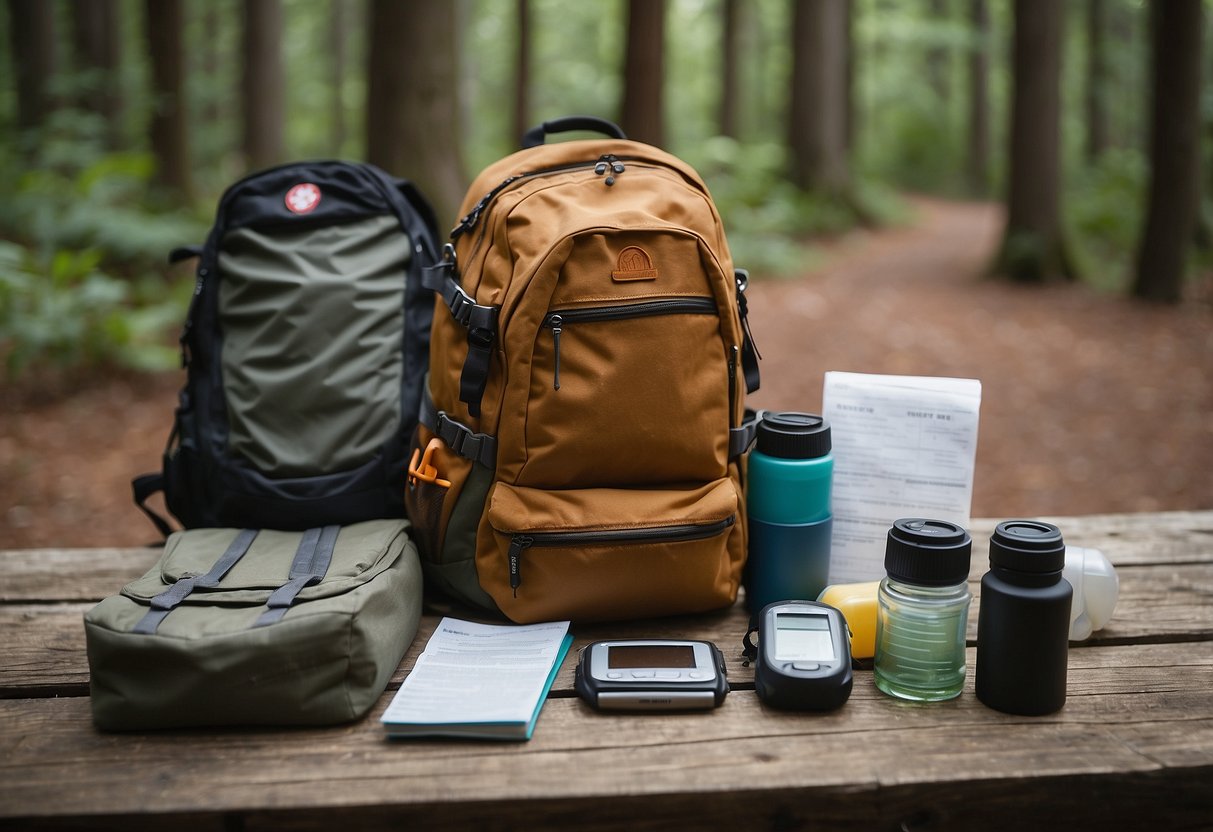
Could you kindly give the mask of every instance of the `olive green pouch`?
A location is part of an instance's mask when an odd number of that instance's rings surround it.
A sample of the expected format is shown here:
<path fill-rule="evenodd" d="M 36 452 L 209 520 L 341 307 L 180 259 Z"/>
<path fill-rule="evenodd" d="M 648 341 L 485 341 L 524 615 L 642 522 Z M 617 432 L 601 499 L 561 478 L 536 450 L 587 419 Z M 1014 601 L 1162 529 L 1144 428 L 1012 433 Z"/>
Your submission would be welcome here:
<path fill-rule="evenodd" d="M 416 633 L 422 604 L 422 580 L 417 552 L 403 520 L 375 520 L 342 527 L 330 526 L 299 532 L 227 529 L 195 529 L 172 534 L 157 565 L 84 616 L 94 723 L 104 731 L 216 725 L 317 725 L 349 721 L 360 717 L 377 701 Z"/>

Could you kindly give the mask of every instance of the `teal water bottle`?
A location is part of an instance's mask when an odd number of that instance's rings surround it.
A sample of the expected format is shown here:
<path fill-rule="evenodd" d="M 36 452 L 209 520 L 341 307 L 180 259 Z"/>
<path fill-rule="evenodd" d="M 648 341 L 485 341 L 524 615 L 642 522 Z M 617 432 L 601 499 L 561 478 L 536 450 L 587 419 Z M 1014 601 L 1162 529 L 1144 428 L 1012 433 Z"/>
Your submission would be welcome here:
<path fill-rule="evenodd" d="M 763 412 L 758 422 L 756 446 L 748 462 L 747 508 L 749 531 L 749 550 L 745 579 L 747 609 L 756 612 L 776 601 L 816 597 L 827 585 L 832 532 L 831 491 L 833 468 L 830 427 L 819 415 L 795 412 Z"/>

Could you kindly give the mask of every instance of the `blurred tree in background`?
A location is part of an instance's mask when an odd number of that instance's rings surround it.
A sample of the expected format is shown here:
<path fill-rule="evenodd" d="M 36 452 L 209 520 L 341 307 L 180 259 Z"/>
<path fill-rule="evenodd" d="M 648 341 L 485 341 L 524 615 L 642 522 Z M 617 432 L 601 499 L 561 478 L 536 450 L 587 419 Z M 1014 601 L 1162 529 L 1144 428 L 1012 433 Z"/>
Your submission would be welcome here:
<path fill-rule="evenodd" d="M 282 56 L 283 12 L 280 0 L 244 0 L 241 97 L 242 103 L 243 148 L 246 165 L 250 170 L 266 168 L 284 161 L 285 80 Z"/>
<path fill-rule="evenodd" d="M 620 120 L 620 125 L 630 138 L 658 146 L 665 145 L 665 45 L 666 0 L 627 0 L 627 19 L 626 55 L 623 65 L 624 84 Z"/>
<path fill-rule="evenodd" d="M 1153 99 L 1150 126 L 1150 181 L 1147 216 L 1132 293 L 1144 299 L 1175 302 L 1182 298 L 1185 257 L 1193 234 L 1199 199 L 1200 82 L 1201 76 L 1202 7 L 1200 0 L 1170 0 L 1151 7 Z"/>
<path fill-rule="evenodd" d="M 523 125 L 577 112 L 617 119 L 633 137 L 658 143 L 701 169 L 724 215 L 734 253 L 757 276 L 804 273 L 814 240 L 855 226 L 903 221 L 910 214 L 902 193 L 1007 200 L 1008 226 L 997 271 L 1029 281 L 1078 276 L 1099 288 L 1167 302 L 1182 299 L 1193 262 L 1208 262 L 1211 173 L 1198 174 L 1200 153 L 1213 151 L 1213 97 L 1202 46 L 1207 0 L 589 0 L 91 0 L 6 0 L 0 12 L 5 73 L 0 80 L 0 229 L 0 355 L 12 374 L 45 362 L 155 364 L 171 355 L 164 337 L 182 318 L 191 276 L 164 277 L 163 254 L 171 247 L 201 239 L 222 189 L 251 169 L 295 158 L 364 158 L 418 182 L 452 224 L 471 175 L 516 147 Z M 64 314 L 84 317 L 79 326 L 56 326 Z"/>
<path fill-rule="evenodd" d="M 1034 283 L 1077 277 L 1061 216 L 1061 71 L 1063 7 L 1052 0 L 1014 0 L 1013 90 L 1006 230 L 993 270 L 1019 282 Z"/>

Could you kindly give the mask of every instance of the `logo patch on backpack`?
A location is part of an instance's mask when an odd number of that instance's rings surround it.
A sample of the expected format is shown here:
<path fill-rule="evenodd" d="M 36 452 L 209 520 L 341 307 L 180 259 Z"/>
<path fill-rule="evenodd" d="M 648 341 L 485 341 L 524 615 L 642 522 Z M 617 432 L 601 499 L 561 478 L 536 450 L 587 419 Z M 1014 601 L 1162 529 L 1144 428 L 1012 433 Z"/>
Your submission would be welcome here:
<path fill-rule="evenodd" d="M 616 268 L 612 273 L 612 280 L 619 282 L 646 280 L 655 280 L 658 276 L 658 271 L 654 266 L 651 258 L 645 250 L 636 246 L 630 246 L 623 249 L 618 256 Z"/>
<path fill-rule="evenodd" d="M 302 215 L 312 212 L 318 205 L 321 199 L 320 189 L 313 183 L 300 183 L 291 188 L 285 196 L 285 205 L 293 214 Z"/>

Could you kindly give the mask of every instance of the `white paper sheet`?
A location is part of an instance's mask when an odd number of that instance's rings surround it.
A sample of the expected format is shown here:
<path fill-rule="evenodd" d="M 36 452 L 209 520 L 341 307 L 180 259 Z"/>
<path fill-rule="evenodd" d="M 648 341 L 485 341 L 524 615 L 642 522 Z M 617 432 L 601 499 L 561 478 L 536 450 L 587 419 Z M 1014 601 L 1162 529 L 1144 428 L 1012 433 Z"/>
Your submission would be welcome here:
<path fill-rule="evenodd" d="M 566 621 L 522 626 L 488 625 L 444 617 L 382 717 L 383 724 L 444 725 L 487 723 L 527 723 L 532 718 L 558 657 L 563 655 L 562 647 L 570 623 Z"/>
<path fill-rule="evenodd" d="M 969 528 L 981 389 L 978 380 L 827 372 L 825 378 L 822 413 L 830 423 L 835 464 L 832 496 L 834 521 L 829 579 L 832 584 L 875 580 L 884 577 L 883 559 L 887 533 L 894 520 L 910 516 L 944 520 Z"/>

